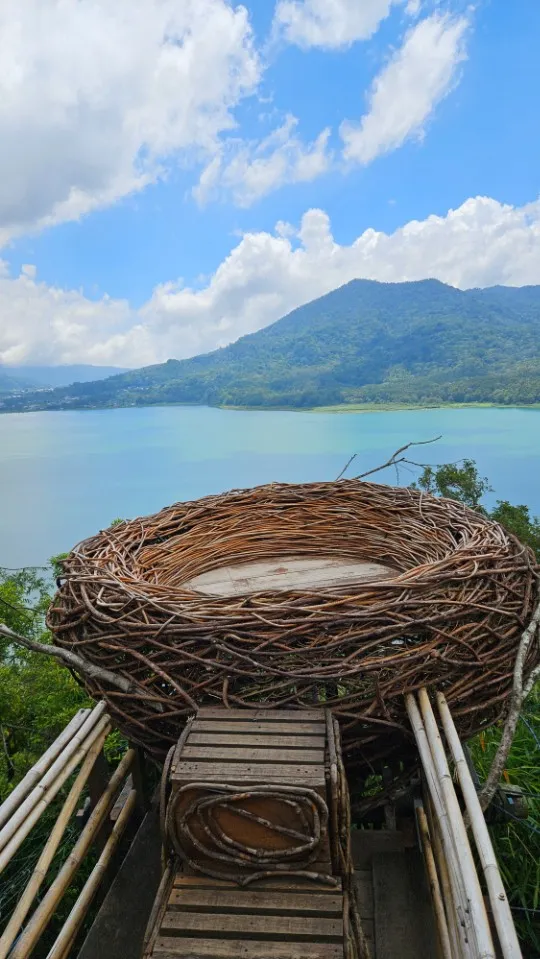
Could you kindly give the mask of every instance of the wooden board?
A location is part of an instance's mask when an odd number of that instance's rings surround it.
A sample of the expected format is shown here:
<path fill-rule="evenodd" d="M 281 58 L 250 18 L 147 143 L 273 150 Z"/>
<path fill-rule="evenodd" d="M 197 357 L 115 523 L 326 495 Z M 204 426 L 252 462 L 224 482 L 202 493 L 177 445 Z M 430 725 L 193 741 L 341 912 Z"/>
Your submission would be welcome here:
<path fill-rule="evenodd" d="M 198 709 L 196 721 L 217 718 L 221 720 L 257 721 L 263 721 L 267 723 L 280 722 L 294 722 L 317 721 L 324 724 L 324 712 L 323 708 L 305 709 L 271 709 L 267 708 L 255 709 L 226 709 L 222 706 L 203 706 Z"/>
<path fill-rule="evenodd" d="M 277 763 L 282 765 L 288 763 L 314 764 L 320 766 L 324 764 L 324 749 L 293 749 L 283 748 L 269 752 L 268 747 L 239 746 L 232 744 L 219 746 L 192 744 L 191 736 L 187 744 L 182 751 L 182 761 L 217 763 L 227 762 L 242 763 Z"/>
<path fill-rule="evenodd" d="M 437 954 L 429 919 L 429 908 L 427 913 L 422 910 L 423 888 L 424 884 L 421 870 L 415 877 L 411 873 L 405 853 L 388 853 L 377 855 L 373 861 L 373 872 L 375 935 L 377 959 L 394 959 L 398 956 L 402 959 L 416 959 L 420 956 L 433 956 Z"/>
<path fill-rule="evenodd" d="M 289 915 L 254 915 L 249 912 L 244 913 L 240 902 L 237 912 L 233 914 L 227 912 L 211 913 L 202 912 L 194 913 L 178 909 L 166 911 L 161 924 L 161 932 L 183 933 L 198 932 L 212 933 L 218 929 L 220 933 L 233 934 L 241 938 L 248 938 L 256 934 L 261 938 L 268 937 L 278 940 L 297 938 L 313 938 L 325 940 L 340 940 L 343 935 L 342 919 L 322 918 L 313 914 L 308 924 L 303 916 Z"/>
<path fill-rule="evenodd" d="M 387 579 L 396 575 L 396 571 L 380 564 L 336 556 L 322 556 L 316 557 L 283 556 L 261 561 L 225 566 L 204 573 L 188 581 L 185 586 L 203 594 L 226 597 L 270 590 L 286 591 L 295 590 L 309 591 Z"/>
<path fill-rule="evenodd" d="M 343 906 L 341 891 L 303 880 L 268 879 L 247 888 L 241 888 L 231 882 L 177 873 L 174 878 L 165 913 L 160 916 L 150 940 L 146 959 L 263 959 L 344 959 L 342 914 Z"/>
<path fill-rule="evenodd" d="M 305 717 L 301 712 L 302 721 L 292 724 L 286 721 L 258 721 L 256 718 L 249 720 L 250 713 L 246 710 L 243 715 L 243 721 L 230 721 L 229 717 L 220 719 L 198 719 L 192 728 L 192 733 L 210 733 L 214 732 L 224 734 L 226 730 L 237 735 L 248 733 L 261 734 L 269 736 L 309 736 L 324 737 L 326 732 L 326 726 L 320 722 L 303 721 Z"/>
<path fill-rule="evenodd" d="M 285 784 L 289 782 L 307 786 L 311 788 L 315 786 L 324 787 L 325 783 L 324 768 L 316 765 L 287 764 L 251 763 L 238 763 L 230 762 L 214 763 L 181 761 L 175 769 L 173 779 L 184 783 L 193 782 L 215 782 L 232 784 L 251 783 L 280 783 Z"/>
<path fill-rule="evenodd" d="M 251 887 L 257 890 L 270 890 L 294 892 L 315 892 L 319 895 L 334 895 L 341 892 L 342 885 L 340 879 L 335 879 L 335 885 L 324 884 L 298 878 L 291 879 L 285 876 L 257 880 L 256 886 Z M 188 875 L 184 873 L 178 873 L 174 876 L 173 888 L 186 889 L 213 889 L 226 891 L 239 889 L 238 884 L 233 881 L 216 879 L 210 876 Z"/>
<path fill-rule="evenodd" d="M 276 915 L 286 915 L 292 912 L 296 915 L 309 915 L 316 912 L 319 917 L 340 918 L 342 914 L 342 896 L 335 893 L 328 895 L 317 893 L 312 884 L 312 890 L 293 894 L 282 891 L 258 890 L 255 885 L 252 892 L 248 887 L 239 897 L 238 889 L 173 888 L 169 901 L 169 909 L 199 907 L 207 912 L 254 913 L 256 914 L 270 912 Z"/>
<path fill-rule="evenodd" d="M 275 942 L 231 939 L 223 940 L 205 940 L 198 938 L 173 938 L 161 937 L 156 940 L 156 945 L 152 954 L 160 959 L 222 959 L 343 959 L 344 953 L 342 945 L 304 941 L 300 943 L 286 942 Z"/>
<path fill-rule="evenodd" d="M 189 746 L 199 745 L 206 746 L 219 746 L 262 747 L 266 750 L 297 749 L 324 750 L 325 742 L 324 736 L 291 735 L 279 734 L 275 735 L 269 734 L 235 733 L 191 732 L 189 738 Z"/>

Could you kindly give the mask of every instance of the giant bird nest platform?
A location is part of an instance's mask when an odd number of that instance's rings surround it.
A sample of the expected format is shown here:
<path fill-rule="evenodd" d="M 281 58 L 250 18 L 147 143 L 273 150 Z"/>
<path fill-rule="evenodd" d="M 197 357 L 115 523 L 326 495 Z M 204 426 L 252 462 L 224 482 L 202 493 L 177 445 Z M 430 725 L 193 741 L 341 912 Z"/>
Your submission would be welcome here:
<path fill-rule="evenodd" d="M 352 480 L 300 485 L 273 484 L 173 505 L 154 515 L 116 525 L 81 543 L 66 559 L 61 585 L 47 618 L 57 643 L 84 656 L 87 660 L 133 681 L 126 693 L 98 679 L 84 681 L 91 696 L 106 698 L 112 716 L 124 732 L 160 759 L 177 739 L 185 721 L 199 704 L 225 705 L 235 709 L 332 707 L 340 721 L 348 769 L 377 770 L 394 755 L 402 763 L 411 739 L 402 694 L 424 686 L 443 688 L 462 736 L 467 737 L 502 716 L 508 700 L 518 642 L 538 601 L 538 579 L 533 554 L 499 525 L 456 502 L 405 489 Z M 244 594 L 212 595 L 197 586 L 211 570 L 284 557 L 332 557 L 386 567 L 370 579 L 298 588 L 261 588 Z M 528 675 L 538 658 L 538 649 L 531 647 L 524 671 Z"/>

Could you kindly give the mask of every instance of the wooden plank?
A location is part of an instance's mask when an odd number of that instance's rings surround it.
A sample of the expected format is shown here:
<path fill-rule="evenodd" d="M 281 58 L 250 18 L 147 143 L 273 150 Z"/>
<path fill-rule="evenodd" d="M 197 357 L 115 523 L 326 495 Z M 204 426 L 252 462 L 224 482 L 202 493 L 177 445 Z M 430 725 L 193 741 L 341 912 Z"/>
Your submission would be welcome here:
<path fill-rule="evenodd" d="M 361 919 L 368 919 L 372 920 L 374 917 L 374 903 L 373 880 L 371 871 L 356 871 L 355 874 L 358 906 Z"/>
<path fill-rule="evenodd" d="M 215 719 L 201 720 L 194 721 L 190 737 L 195 733 L 218 733 L 225 734 L 229 732 L 233 734 L 249 733 L 280 736 L 284 734 L 292 737 L 296 735 L 324 737 L 326 733 L 326 725 L 320 722 L 305 721 L 292 723 L 284 722 L 268 722 L 261 720 L 250 720 L 246 718 L 248 714 L 246 709 L 243 713 L 243 721 L 228 721 Z"/>
<path fill-rule="evenodd" d="M 438 941 L 431 894 L 427 878 L 424 860 L 421 851 L 417 848 L 406 848 L 405 855 L 412 907 L 419 946 L 419 950 L 422 955 L 437 955 Z"/>
<path fill-rule="evenodd" d="M 316 913 L 321 916 L 338 918 L 342 916 L 343 904 L 341 895 L 334 894 L 329 896 L 323 894 L 295 893 L 291 891 L 273 892 L 268 890 L 250 891 L 244 889 L 230 890 L 200 889 L 173 889 L 169 899 L 169 907 L 183 909 L 195 907 L 201 912 L 236 912 L 247 913 L 248 911 L 282 913 L 308 914 Z"/>
<path fill-rule="evenodd" d="M 398 956 L 402 959 L 416 959 L 420 956 L 436 955 L 429 940 L 429 930 L 425 929 L 424 917 L 421 915 L 420 904 L 422 888 L 411 882 L 406 855 L 402 853 L 384 853 L 376 856 L 373 861 L 375 940 L 378 959 L 394 959 Z"/>
<path fill-rule="evenodd" d="M 313 721 L 324 722 L 324 708 L 308 709 L 270 709 L 266 708 L 258 709 L 229 709 L 219 706 L 203 706 L 198 709 L 196 720 L 219 719 L 246 721 L 246 714 L 255 721 L 280 722 L 300 722 Z"/>
<path fill-rule="evenodd" d="M 324 750 L 318 750 L 300 749 L 296 750 L 282 749 L 270 754 L 267 748 L 249 747 L 244 747 L 232 745 L 228 748 L 224 746 L 207 746 L 195 744 L 191 746 L 191 738 L 181 753 L 182 762 L 188 760 L 198 762 L 204 761 L 209 762 L 268 762 L 284 764 L 294 762 L 324 766 Z"/>
<path fill-rule="evenodd" d="M 237 783 L 248 782 L 266 783 L 266 781 L 285 784 L 292 783 L 309 786 L 325 786 L 324 772 L 317 766 L 290 764 L 239 764 L 232 763 L 212 764 L 181 761 L 173 772 L 171 779 L 185 783 L 209 781 L 233 784 Z"/>
<path fill-rule="evenodd" d="M 188 745 L 221 746 L 263 747 L 267 749 L 300 749 L 304 748 L 324 750 L 325 744 L 325 736 L 305 736 L 280 734 L 276 735 L 268 734 L 237 733 L 223 734 L 224 733 L 191 732 L 188 739 Z"/>
<path fill-rule="evenodd" d="M 153 953 L 161 959 L 230 959 L 343 959 L 344 953 L 342 944 L 320 943 L 307 941 L 300 943 L 288 942 L 284 943 L 241 939 L 214 940 L 195 938 L 181 938 L 161 937 L 157 940 Z"/>
<path fill-rule="evenodd" d="M 326 858 L 322 855 L 316 860 L 304 866 L 301 860 L 291 864 L 291 869 L 295 868 L 300 869 L 306 868 L 308 871 L 319 873 L 325 876 L 332 875 L 332 865 L 330 859 L 329 850 Z M 197 863 L 200 869 L 207 870 L 216 870 L 216 859 L 199 855 L 197 858 Z M 238 866 L 224 863 L 220 863 L 217 867 L 225 874 L 234 876 L 238 875 Z M 290 884 L 283 883 L 288 889 Z M 259 885 L 259 881 L 257 881 L 257 888 Z M 324 853 L 324 847 L 322 851 Z"/>
<path fill-rule="evenodd" d="M 375 934 L 375 928 L 373 920 L 361 918 L 361 924 L 366 939 L 370 947 L 371 953 L 371 959 L 377 959 L 376 953 Z M 431 957 L 436 955 L 436 953 L 426 953 L 416 959 L 431 959 Z"/>
<path fill-rule="evenodd" d="M 82 959 L 140 959 L 144 934 L 161 878 L 161 870 L 159 814 L 154 808 L 145 817 L 102 903 L 81 947 L 69 953 Z"/>
<path fill-rule="evenodd" d="M 374 856 L 381 854 L 403 852 L 408 844 L 407 838 L 402 831 L 381 829 L 373 830 L 353 829 L 350 834 L 351 840 L 351 851 L 355 869 L 366 869 L 371 867 Z"/>
<path fill-rule="evenodd" d="M 238 938 L 255 938 L 272 937 L 275 941 L 294 937 L 298 940 L 327 940 L 341 942 L 343 938 L 343 919 L 311 918 L 291 916 L 235 915 L 224 913 L 192 913 L 168 910 L 164 915 L 161 926 L 161 933 L 184 934 L 192 933 L 218 935 L 225 938 L 229 935 L 234 935 Z"/>
<path fill-rule="evenodd" d="M 185 583 L 186 587 L 207 595 L 220 596 L 236 596 L 271 590 L 313 590 L 383 579 L 395 576 L 395 570 L 377 563 L 333 555 L 304 557 L 284 556 L 224 566 L 202 573 Z"/>
<path fill-rule="evenodd" d="M 281 878 L 273 878 L 257 880 L 256 885 L 257 890 L 263 889 L 283 891 L 312 891 L 318 894 L 326 894 L 335 895 L 341 892 L 341 880 L 337 879 L 335 886 L 306 880 L 296 879 L 292 880 L 284 874 Z M 222 890 L 239 889 L 238 884 L 231 880 L 223 880 L 215 879 L 210 876 L 177 874 L 174 878 L 174 888 L 189 889 L 204 888 Z"/>

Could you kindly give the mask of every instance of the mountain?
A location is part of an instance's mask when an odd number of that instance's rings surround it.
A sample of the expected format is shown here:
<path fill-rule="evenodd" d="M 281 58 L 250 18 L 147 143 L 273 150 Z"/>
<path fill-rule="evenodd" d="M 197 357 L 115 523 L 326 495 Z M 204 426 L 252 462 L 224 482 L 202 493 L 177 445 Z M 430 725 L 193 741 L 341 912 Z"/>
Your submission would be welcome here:
<path fill-rule="evenodd" d="M 173 360 L 106 379 L 1 401 L 3 410 L 84 408 L 178 402 L 198 404 L 297 408 L 344 403 L 400 403 L 427 404 L 480 401 L 515 404 L 540 402 L 540 287 L 478 289 L 462 291 L 435 280 L 390 284 L 358 279 L 291 312 L 277 322 L 222 349 L 182 361 Z"/>
<path fill-rule="evenodd" d="M 24 383 L 28 386 L 50 388 L 61 387 L 77 383 L 84 383 L 90 381 L 98 381 L 120 373 L 127 372 L 126 368 L 110 366 L 94 366 L 86 364 L 78 365 L 34 366 L 9 366 L 0 367 L 0 374 Z"/>
<path fill-rule="evenodd" d="M 4 367 L 0 366 L 0 394 L 29 389 L 35 389 L 38 383 L 22 377 L 18 375 L 12 375 L 12 368 Z"/>

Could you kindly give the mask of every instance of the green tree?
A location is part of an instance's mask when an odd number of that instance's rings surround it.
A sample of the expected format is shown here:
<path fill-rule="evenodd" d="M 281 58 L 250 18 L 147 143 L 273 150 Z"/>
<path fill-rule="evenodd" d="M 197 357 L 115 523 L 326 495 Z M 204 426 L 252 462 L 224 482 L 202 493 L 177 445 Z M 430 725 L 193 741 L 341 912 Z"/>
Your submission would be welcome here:
<path fill-rule="evenodd" d="M 460 501 L 471 508 L 485 512 L 481 504 L 482 497 L 492 490 L 487 479 L 480 477 L 475 462 L 469 459 L 465 459 L 457 463 L 445 464 L 434 467 L 426 466 L 417 481 L 411 485 L 432 494 Z"/>
<path fill-rule="evenodd" d="M 46 749 L 80 707 L 89 704 L 88 697 L 66 669 L 54 660 L 11 644 L 7 639 L 0 638 L 0 802 Z M 40 576 L 35 570 L 0 571 L 0 620 L 16 632 L 43 643 L 50 640 L 44 625 L 44 619 L 54 586 L 53 565 L 50 572 Z"/>

